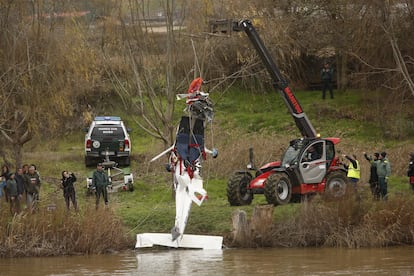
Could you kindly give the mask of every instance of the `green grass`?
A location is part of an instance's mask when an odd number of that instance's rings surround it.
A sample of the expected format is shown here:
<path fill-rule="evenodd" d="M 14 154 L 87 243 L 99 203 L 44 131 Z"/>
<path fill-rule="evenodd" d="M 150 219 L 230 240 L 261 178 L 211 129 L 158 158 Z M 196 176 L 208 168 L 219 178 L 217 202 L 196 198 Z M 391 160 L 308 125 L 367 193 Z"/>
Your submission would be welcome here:
<path fill-rule="evenodd" d="M 230 91 L 223 95 L 216 94 L 212 93 L 212 98 L 215 103 L 216 117 L 224 127 L 235 127 L 247 132 L 258 132 L 265 129 L 272 131 L 279 131 L 290 130 L 294 123 L 285 105 L 277 92 L 267 94 L 267 95 L 242 92 L 242 91 L 236 89 Z"/>
<path fill-rule="evenodd" d="M 385 102 L 389 96 L 385 93 L 375 92 L 364 92 L 355 90 L 343 91 L 335 91 L 335 99 L 322 100 L 320 91 L 294 91 L 297 98 L 318 133 L 323 137 L 338 136 L 365 142 L 374 142 L 385 139 L 392 141 L 400 141 L 402 137 L 409 140 L 412 135 L 412 120 L 413 112 L 408 104 L 401 108 L 395 107 L 401 113 L 392 114 L 390 106 L 377 109 L 372 102 L 373 96 Z M 226 127 L 234 127 L 250 133 L 259 132 L 264 130 L 291 135 L 300 135 L 284 102 L 277 91 L 269 91 L 265 94 L 248 92 L 237 89 L 231 89 L 223 95 L 212 93 L 212 98 L 215 102 L 216 116 L 220 124 Z M 389 110 L 387 114 L 388 118 L 384 120 L 384 113 Z M 383 133 L 388 129 L 391 133 Z"/>
<path fill-rule="evenodd" d="M 145 182 L 141 180 L 135 185 L 136 190 L 132 193 L 128 192 L 119 193 L 115 195 L 117 203 L 117 212 L 121 217 L 133 234 L 148 232 L 169 232 L 174 224 L 175 210 L 175 202 L 172 196 L 171 188 L 166 180 L 162 181 L 160 176 L 151 180 L 147 178 Z M 231 220 L 232 214 L 235 210 L 243 210 L 250 216 L 255 205 L 233 207 L 228 204 L 226 196 L 226 185 L 222 180 L 216 179 L 205 180 L 204 186 L 208 192 L 208 198 L 200 207 L 193 204 L 186 232 L 191 233 L 196 233 L 220 235 L 228 235 L 232 230 L 232 224 Z M 275 220 L 291 215 L 298 208 L 299 204 L 289 205 L 278 207 L 274 215 Z M 255 199 L 255 204 L 267 204 L 263 195 L 258 195 Z"/>

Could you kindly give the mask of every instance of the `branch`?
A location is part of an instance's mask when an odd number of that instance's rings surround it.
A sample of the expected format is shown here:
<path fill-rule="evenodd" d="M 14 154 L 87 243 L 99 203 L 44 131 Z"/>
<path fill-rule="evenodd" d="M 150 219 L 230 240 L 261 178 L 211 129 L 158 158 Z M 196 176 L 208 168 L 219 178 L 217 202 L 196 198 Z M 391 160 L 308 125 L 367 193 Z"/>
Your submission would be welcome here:
<path fill-rule="evenodd" d="M 15 143 L 14 139 L 10 137 L 4 129 L 1 129 L 1 132 L 5 139 L 9 142 L 13 144 L 14 143 Z"/>
<path fill-rule="evenodd" d="M 32 139 L 31 131 L 28 128 L 23 135 L 17 140 L 19 140 L 19 144 L 23 145 L 24 144 Z"/>
<path fill-rule="evenodd" d="M 381 67 L 377 67 L 372 65 L 356 54 L 352 52 L 347 52 L 347 54 L 354 57 L 360 61 L 363 64 L 369 68 L 377 72 L 372 72 L 374 73 L 378 73 L 395 72 L 400 72 L 398 71 L 400 70 L 396 69 Z"/>

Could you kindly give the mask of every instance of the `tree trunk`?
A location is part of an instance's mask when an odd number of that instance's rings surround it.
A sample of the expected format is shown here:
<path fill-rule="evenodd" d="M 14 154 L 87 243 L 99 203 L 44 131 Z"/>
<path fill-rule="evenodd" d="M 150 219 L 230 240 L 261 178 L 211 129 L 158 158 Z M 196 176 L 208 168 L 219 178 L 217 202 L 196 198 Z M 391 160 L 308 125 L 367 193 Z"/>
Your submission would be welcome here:
<path fill-rule="evenodd" d="M 241 210 L 235 211 L 232 216 L 233 228 L 233 244 L 244 247 L 270 246 L 272 242 L 272 233 L 273 217 L 274 205 L 256 205 L 253 211 L 252 217 L 250 221 L 247 218 L 246 212 Z"/>
<path fill-rule="evenodd" d="M 270 244 L 272 235 L 272 225 L 274 209 L 274 205 L 258 205 L 254 208 L 250 224 L 250 231 L 253 237 L 254 241 L 258 244 L 262 246 L 267 244 L 268 245 Z"/>
<path fill-rule="evenodd" d="M 13 146 L 14 151 L 15 163 L 16 169 L 22 166 L 23 165 L 22 162 L 23 159 L 22 154 L 22 149 L 23 145 L 19 143 L 14 143 Z"/>
<path fill-rule="evenodd" d="M 247 217 L 246 212 L 242 210 L 235 210 L 237 211 L 233 212 L 232 218 L 233 228 L 233 239 L 232 243 L 241 246 L 247 247 L 250 245 L 250 241 L 249 224 Z"/>
<path fill-rule="evenodd" d="M 337 88 L 339 91 L 343 91 L 346 90 L 348 84 L 347 69 L 347 56 L 341 51 L 339 51 L 336 58 L 337 68 Z"/>

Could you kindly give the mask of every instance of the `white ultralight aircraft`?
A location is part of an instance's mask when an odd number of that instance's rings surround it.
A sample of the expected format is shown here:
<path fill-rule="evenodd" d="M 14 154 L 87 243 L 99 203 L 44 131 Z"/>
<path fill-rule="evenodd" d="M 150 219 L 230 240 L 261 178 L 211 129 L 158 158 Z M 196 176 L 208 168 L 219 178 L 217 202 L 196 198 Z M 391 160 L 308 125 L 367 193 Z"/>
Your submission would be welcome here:
<path fill-rule="evenodd" d="M 170 153 L 169 162 L 166 169 L 174 174 L 174 184 L 176 207 L 176 211 L 175 224 L 171 230 L 171 234 L 159 233 L 145 233 L 137 235 L 137 239 L 136 248 L 149 247 L 156 245 L 171 247 L 178 247 L 208 249 L 222 249 L 223 236 L 193 235 L 183 234 L 187 223 L 193 201 L 199 207 L 207 197 L 207 192 L 203 187 L 203 180 L 201 176 L 201 161 L 206 159 L 206 154 L 209 153 L 215 158 L 218 153 L 216 149 L 210 150 L 204 147 L 204 133 L 206 121 L 212 121 L 213 111 L 212 104 L 208 97 L 208 93 L 199 91 L 202 82 L 202 78 L 197 78 L 192 83 L 187 94 L 181 94 L 177 95 L 177 99 L 186 98 L 187 106 L 185 110 L 189 116 L 183 116 L 178 127 L 177 131 L 175 144 L 163 152 L 154 157 L 151 162 L 158 159 L 165 154 Z"/>

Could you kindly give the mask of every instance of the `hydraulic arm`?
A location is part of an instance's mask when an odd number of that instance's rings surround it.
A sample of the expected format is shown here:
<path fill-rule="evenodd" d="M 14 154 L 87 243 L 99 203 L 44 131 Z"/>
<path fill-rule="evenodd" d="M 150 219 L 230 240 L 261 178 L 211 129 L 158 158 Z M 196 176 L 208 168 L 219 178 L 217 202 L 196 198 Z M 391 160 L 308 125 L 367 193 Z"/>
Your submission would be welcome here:
<path fill-rule="evenodd" d="M 232 29 L 229 31 L 244 31 L 254 46 L 272 79 L 274 88 L 279 91 L 280 94 L 284 100 L 297 126 L 304 137 L 312 138 L 317 137 L 317 134 L 308 118 L 297 99 L 288 85 L 288 82 L 283 77 L 264 44 L 250 20 L 233 21 L 225 20 L 221 20 L 217 21 L 211 22 L 212 32 L 218 32 L 216 31 L 226 32 L 225 28 L 220 30 L 220 26 Z"/>

